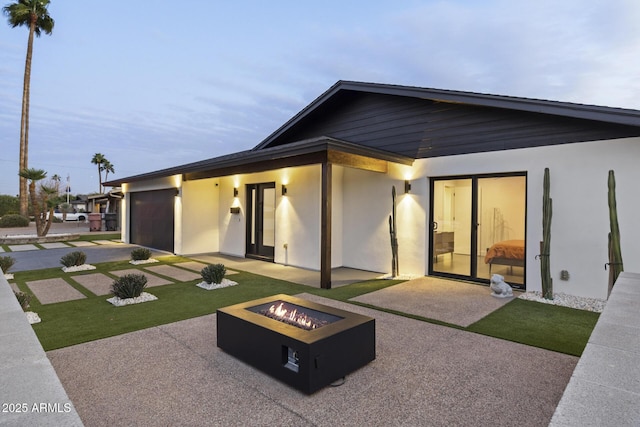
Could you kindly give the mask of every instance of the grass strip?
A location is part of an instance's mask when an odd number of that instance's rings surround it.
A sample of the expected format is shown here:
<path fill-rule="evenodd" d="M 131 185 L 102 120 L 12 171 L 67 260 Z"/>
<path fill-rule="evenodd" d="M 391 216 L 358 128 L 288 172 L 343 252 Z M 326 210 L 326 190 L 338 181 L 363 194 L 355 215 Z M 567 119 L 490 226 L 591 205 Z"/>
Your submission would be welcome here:
<path fill-rule="evenodd" d="M 598 313 L 519 299 L 515 299 L 477 322 L 469 326 L 466 330 L 507 340 L 577 356 L 581 355 L 585 347 L 599 317 Z"/>

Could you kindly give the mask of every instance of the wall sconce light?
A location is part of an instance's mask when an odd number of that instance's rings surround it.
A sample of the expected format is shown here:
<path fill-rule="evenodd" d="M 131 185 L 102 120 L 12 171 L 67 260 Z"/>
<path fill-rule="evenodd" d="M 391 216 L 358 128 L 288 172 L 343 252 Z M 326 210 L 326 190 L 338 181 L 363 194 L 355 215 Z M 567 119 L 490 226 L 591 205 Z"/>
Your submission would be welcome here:
<path fill-rule="evenodd" d="M 405 180 L 404 183 L 404 190 L 405 194 L 409 193 L 411 190 L 411 184 L 409 180 Z"/>
<path fill-rule="evenodd" d="M 287 189 L 286 185 L 283 184 L 282 186 L 281 193 L 284 196 L 288 195 L 287 194 Z"/>
<path fill-rule="evenodd" d="M 239 188 L 234 187 L 233 194 L 234 199 L 236 196 L 237 198 L 239 193 L 238 189 Z"/>

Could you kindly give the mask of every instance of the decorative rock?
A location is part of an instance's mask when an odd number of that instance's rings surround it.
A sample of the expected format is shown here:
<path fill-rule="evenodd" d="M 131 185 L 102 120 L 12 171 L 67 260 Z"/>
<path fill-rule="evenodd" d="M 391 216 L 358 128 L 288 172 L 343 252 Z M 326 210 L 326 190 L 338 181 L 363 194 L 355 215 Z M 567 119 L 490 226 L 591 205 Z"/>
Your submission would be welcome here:
<path fill-rule="evenodd" d="M 4 274 L 4 278 L 7 280 L 12 280 L 14 279 L 14 275 L 11 273 L 6 273 L 8 274 Z"/>
<path fill-rule="evenodd" d="M 37 313 L 28 311 L 30 312 L 25 312 L 25 313 L 30 324 L 40 323 L 42 321 L 41 320 Z"/>
<path fill-rule="evenodd" d="M 68 273 L 82 271 L 94 270 L 97 267 L 93 266 L 94 265 L 85 264 L 78 266 L 64 267 L 62 268 L 63 272 Z"/>
<path fill-rule="evenodd" d="M 213 290 L 236 285 L 239 283 L 229 280 L 225 278 L 223 278 L 220 284 L 213 283 L 201 282 L 196 285 L 197 286 L 203 289 L 208 290 Z"/>
<path fill-rule="evenodd" d="M 512 287 L 504 281 L 504 276 L 497 274 L 492 274 L 490 281 L 490 288 L 492 291 L 491 296 L 499 298 L 504 298 L 513 297 Z"/>
<path fill-rule="evenodd" d="M 542 297 L 542 293 L 538 291 L 530 291 L 519 296 L 520 299 L 542 303 L 567 307 L 577 309 L 601 313 L 604 309 L 606 302 L 605 300 L 591 298 L 579 297 L 562 293 L 553 293 L 553 300 L 546 299 Z"/>
<path fill-rule="evenodd" d="M 141 303 L 146 302 L 153 301 L 158 299 L 157 297 L 151 294 L 143 292 L 138 297 L 132 298 L 128 298 L 122 299 L 116 296 L 111 298 L 107 299 L 107 301 L 117 307 L 128 305 Z"/>
<path fill-rule="evenodd" d="M 151 258 L 150 259 L 142 260 L 130 260 L 129 263 L 133 265 L 137 265 L 155 263 L 159 262 L 158 260 Z"/>

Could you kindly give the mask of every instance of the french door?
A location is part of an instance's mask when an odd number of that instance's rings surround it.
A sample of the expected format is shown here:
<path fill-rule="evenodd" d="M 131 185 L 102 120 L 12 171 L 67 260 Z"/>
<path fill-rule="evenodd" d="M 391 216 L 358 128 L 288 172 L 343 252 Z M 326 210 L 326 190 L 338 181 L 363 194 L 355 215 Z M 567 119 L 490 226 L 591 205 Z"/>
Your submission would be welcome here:
<path fill-rule="evenodd" d="M 275 237 L 275 183 L 246 184 L 246 199 L 247 210 L 246 257 L 263 259 L 273 261 L 274 257 Z"/>
<path fill-rule="evenodd" d="M 524 249 L 526 217 L 526 176 L 523 172 L 515 174 L 483 175 L 437 178 L 431 179 L 431 191 L 430 222 L 432 230 L 430 234 L 429 274 L 448 277 L 454 277 L 486 283 L 494 272 L 503 275 L 508 283 L 515 287 L 525 287 L 525 264 Z M 503 244 L 517 245 L 512 254 L 502 254 L 498 257 L 490 257 L 496 247 L 502 248 Z"/>

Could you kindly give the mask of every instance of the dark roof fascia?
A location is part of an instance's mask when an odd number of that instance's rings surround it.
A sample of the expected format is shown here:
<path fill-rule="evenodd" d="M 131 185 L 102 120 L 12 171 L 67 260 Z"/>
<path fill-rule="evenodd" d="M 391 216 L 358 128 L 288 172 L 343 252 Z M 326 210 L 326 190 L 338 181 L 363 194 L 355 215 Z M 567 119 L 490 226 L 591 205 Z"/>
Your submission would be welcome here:
<path fill-rule="evenodd" d="M 634 126 L 640 126 L 640 111 L 635 110 L 573 103 L 477 93 L 397 85 L 348 81 L 339 81 L 331 87 L 260 143 L 252 150 L 259 150 L 267 147 L 281 135 L 341 90 L 354 91 L 427 99 L 432 101 L 463 104 L 497 108 L 575 118 Z"/>
<path fill-rule="evenodd" d="M 176 175 L 181 175 L 201 178 L 227 175 L 232 168 L 236 174 L 241 172 L 243 166 L 262 164 L 261 170 L 268 170 L 272 168 L 271 164 L 278 164 L 273 168 L 279 168 L 287 165 L 296 166 L 318 162 L 319 157 L 310 155 L 320 153 L 325 153 L 331 150 L 356 155 L 407 165 L 411 165 L 414 160 L 413 158 L 385 151 L 373 149 L 349 142 L 327 137 L 320 137 L 256 151 L 249 150 L 152 172 L 114 180 L 104 183 L 104 185 L 113 186 L 125 183 L 137 182 Z"/>

